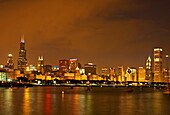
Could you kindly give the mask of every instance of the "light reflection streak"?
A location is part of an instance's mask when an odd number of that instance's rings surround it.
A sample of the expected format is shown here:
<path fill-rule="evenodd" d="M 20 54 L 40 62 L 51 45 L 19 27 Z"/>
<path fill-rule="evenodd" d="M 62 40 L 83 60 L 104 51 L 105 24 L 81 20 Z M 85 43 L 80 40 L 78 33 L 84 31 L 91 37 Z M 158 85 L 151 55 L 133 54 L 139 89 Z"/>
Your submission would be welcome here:
<path fill-rule="evenodd" d="M 80 105 L 81 107 L 80 103 L 81 105 L 80 100 L 81 102 L 80 98 L 80 94 L 75 94 L 73 97 L 73 102 L 74 100 L 73 104 L 74 102 L 74 110 L 73 108 L 74 112 L 73 110 L 74 114 L 75 115 L 80 115 Z"/>
<path fill-rule="evenodd" d="M 86 99 L 84 100 L 86 100 L 85 105 L 86 103 L 87 110 L 85 111 L 88 111 L 90 115 L 93 111 L 91 108 L 92 108 L 92 98 L 91 94 L 88 94 Z"/>
<path fill-rule="evenodd" d="M 154 97 L 154 102 L 152 106 L 156 109 L 153 109 L 153 113 L 156 114 L 161 114 L 161 111 L 163 111 L 162 109 L 162 105 L 161 101 L 162 103 L 161 97 L 162 99 L 162 94 L 158 93 L 156 93 L 152 96 Z"/>
<path fill-rule="evenodd" d="M 24 91 L 23 104 L 23 109 L 24 115 L 30 115 L 31 110 L 30 109 L 30 90 L 29 92 L 30 89 L 29 88 L 25 88 Z"/>
<path fill-rule="evenodd" d="M 84 95 L 84 94 L 77 93 L 73 95 L 74 107 L 73 106 L 74 110 L 73 108 L 74 115 L 79 115 L 84 113 L 90 114 L 92 111 L 91 106 L 92 108 L 91 101 L 92 103 L 91 97 L 92 99 L 91 94 Z M 80 88 L 76 88 L 78 89 L 74 89 L 77 90 L 82 90 Z M 88 113 L 87 112 L 88 110 Z"/>
<path fill-rule="evenodd" d="M 51 113 L 51 101 L 52 101 L 50 92 L 50 88 L 46 88 L 45 102 L 45 111 L 46 115 L 50 115 Z"/>
<path fill-rule="evenodd" d="M 64 94 L 62 92 L 62 103 L 64 103 Z"/>
<path fill-rule="evenodd" d="M 12 93 L 11 91 L 7 91 L 3 92 L 5 93 L 4 99 L 5 97 L 4 101 L 5 99 L 4 104 L 5 102 L 4 107 L 5 111 L 9 112 L 12 111 L 12 105 L 13 107 L 12 102 L 13 98 Z"/>

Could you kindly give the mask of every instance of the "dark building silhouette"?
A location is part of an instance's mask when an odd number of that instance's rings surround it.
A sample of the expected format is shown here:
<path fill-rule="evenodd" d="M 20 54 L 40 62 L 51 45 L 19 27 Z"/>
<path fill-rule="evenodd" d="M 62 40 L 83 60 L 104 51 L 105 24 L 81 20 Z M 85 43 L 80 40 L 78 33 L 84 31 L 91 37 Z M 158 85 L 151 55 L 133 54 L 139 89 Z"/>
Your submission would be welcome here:
<path fill-rule="evenodd" d="M 22 72 L 20 73 L 24 73 L 27 63 L 26 54 L 25 45 L 24 36 L 22 36 L 21 39 L 19 52 L 18 65 L 18 69 Z"/>
<path fill-rule="evenodd" d="M 43 66 L 44 70 L 44 73 L 47 74 L 52 72 L 52 65 L 45 65 Z"/>
<path fill-rule="evenodd" d="M 64 60 L 59 60 L 59 70 L 62 76 L 63 75 L 65 75 L 63 74 L 69 70 L 69 60 L 62 59 Z"/>
<path fill-rule="evenodd" d="M 85 74 L 88 75 L 96 75 L 96 65 L 95 65 L 92 63 L 87 63 L 89 64 L 85 64 L 84 68 L 85 70 Z"/>

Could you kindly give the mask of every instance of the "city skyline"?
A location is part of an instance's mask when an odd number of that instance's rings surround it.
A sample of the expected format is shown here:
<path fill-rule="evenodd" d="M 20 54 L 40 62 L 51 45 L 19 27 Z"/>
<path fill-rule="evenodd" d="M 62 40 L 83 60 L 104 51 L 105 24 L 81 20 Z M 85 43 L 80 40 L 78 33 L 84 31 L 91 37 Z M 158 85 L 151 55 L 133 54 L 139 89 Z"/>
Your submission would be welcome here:
<path fill-rule="evenodd" d="M 154 57 L 152 56 L 154 53 L 154 48 L 162 48 L 160 47 L 155 47 L 151 50 L 153 50 L 152 54 L 153 53 L 151 56 L 149 56 L 146 58 L 142 60 L 144 60 L 144 64 L 142 66 L 136 66 L 136 67 L 136 68 L 140 67 L 144 67 L 147 65 L 145 65 L 146 63 L 145 62 L 147 59 L 148 57 L 153 57 L 151 58 L 152 62 L 152 63 L 150 64 L 154 64 L 153 61 L 154 61 Z M 26 45 L 24 35 L 22 35 L 20 41 L 20 47 L 18 51 L 21 52 L 20 50 L 22 49 L 21 46 L 22 48 L 22 44 L 24 44 L 24 48 L 25 48 L 25 43 Z M 40 56 L 40 54 L 38 57 L 34 57 L 36 58 L 36 62 L 34 63 L 29 63 L 25 62 L 29 65 L 37 65 L 37 61 L 41 58 L 46 62 L 46 60 L 42 58 L 44 58 L 44 56 Z M 162 58 L 164 63 L 161 65 L 165 65 L 163 67 L 164 69 L 167 63 L 166 56 L 165 54 L 165 56 L 163 55 L 162 55 L 163 57 Z M 72 58 L 71 57 L 69 58 L 61 58 L 65 60 L 74 59 L 78 59 L 82 65 L 81 61 L 81 59 L 77 57 L 75 58 L 76 57 Z M 110 68 L 111 67 L 115 67 L 117 66 L 112 65 L 110 66 L 106 66 L 102 65 L 97 67 L 99 68 L 97 69 L 100 69 L 104 67 Z M 13 60 L 14 64 L 14 68 L 18 68 L 18 64 L 17 62 L 19 61 L 15 60 Z M 62 59 L 58 59 L 56 62 L 58 63 L 56 64 L 51 64 L 50 65 L 54 66 L 59 66 L 59 60 L 60 60 Z M 118 66 L 122 66 L 126 68 L 131 67 L 135 67 L 135 66 L 131 66 L 132 65 L 128 66 L 122 65 L 117 65 L 118 68 Z M 97 64 L 91 61 L 87 62 L 86 61 L 83 65 L 84 66 L 88 63 L 93 63 L 97 65 Z M 9 58 L 9 55 L 11 55 L 13 56 L 11 57 L 15 59 L 13 55 L 13 54 L 8 54 L 8 56 Z M 48 65 L 50 64 L 49 63 L 45 63 L 43 64 Z M 19 52 L 19 57 L 18 57 L 19 59 L 21 54 Z M 101 73 L 101 70 L 98 70 L 99 73 Z M 0 63 L 5 65 L 7 63 Z M 6 57 L 7 61 L 8 63 L 8 60 Z M 164 61 L 165 59 L 166 61 L 166 62 Z M 27 50 L 27 49 L 23 49 L 26 50 Z M 16 61 L 16 63 L 14 62 Z M 163 52 L 163 49 L 162 50 Z M 29 62 L 29 59 L 28 60 Z"/>
<path fill-rule="evenodd" d="M 61 59 L 78 58 L 83 65 L 89 62 L 93 62 L 99 67 L 103 67 L 121 66 L 121 65 L 134 67 L 145 66 L 145 61 L 149 55 L 153 60 L 153 51 L 154 47 L 162 47 L 163 51 L 163 57 L 164 59 L 166 54 L 170 54 L 170 47 L 168 43 L 170 42 L 170 33 L 169 12 L 170 10 L 168 6 L 169 2 L 168 0 L 160 1 L 159 0 L 149 1 L 145 0 L 141 1 L 136 1 L 130 0 L 126 1 L 110 0 L 103 1 L 103 0 L 95 1 L 97 0 L 91 1 L 90 0 L 84 1 L 46 1 L 44 0 L 40 1 L 20 0 L 16 1 L 12 0 L 1 0 L 0 3 L 1 10 L 0 11 L 1 16 L 0 21 L 1 26 L 0 31 L 1 44 L 0 48 L 1 54 L 0 59 L 0 63 L 5 64 L 7 59 L 8 54 L 13 54 L 15 65 L 16 68 L 18 55 L 20 37 L 23 33 L 25 36 L 28 64 L 36 64 L 38 56 L 44 56 L 45 64 L 58 65 L 58 60 Z"/>

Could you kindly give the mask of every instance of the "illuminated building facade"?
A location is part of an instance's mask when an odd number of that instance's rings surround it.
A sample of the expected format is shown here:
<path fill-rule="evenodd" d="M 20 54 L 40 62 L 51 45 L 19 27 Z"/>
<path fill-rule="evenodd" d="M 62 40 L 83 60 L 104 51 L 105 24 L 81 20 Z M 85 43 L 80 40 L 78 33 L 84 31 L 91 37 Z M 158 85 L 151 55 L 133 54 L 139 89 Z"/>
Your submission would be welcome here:
<path fill-rule="evenodd" d="M 102 76 L 107 76 L 108 74 L 108 68 L 107 67 L 103 67 L 101 70 L 102 72 Z"/>
<path fill-rule="evenodd" d="M 9 78 L 7 77 L 9 76 L 8 72 L 4 69 L 0 69 L 0 81 L 8 81 Z"/>
<path fill-rule="evenodd" d="M 29 65 L 30 71 L 37 71 L 37 69 L 36 65 Z"/>
<path fill-rule="evenodd" d="M 75 74 L 75 80 L 81 80 L 81 77 L 80 70 L 77 66 Z"/>
<path fill-rule="evenodd" d="M 96 75 L 96 65 L 92 63 L 87 63 L 89 64 L 85 64 L 84 68 L 85 70 L 85 74 L 88 75 Z"/>
<path fill-rule="evenodd" d="M 110 68 L 109 69 L 109 79 L 112 81 L 116 81 L 114 80 L 115 76 L 115 69 L 116 68 L 112 67 Z"/>
<path fill-rule="evenodd" d="M 75 72 L 75 71 L 77 67 L 80 68 L 81 68 L 81 64 L 77 61 L 79 60 L 75 58 L 71 58 L 73 59 L 69 59 L 69 68 L 70 72 Z"/>
<path fill-rule="evenodd" d="M 44 60 L 43 56 L 39 56 L 38 58 L 37 65 L 37 71 L 43 73 L 44 61 Z"/>
<path fill-rule="evenodd" d="M 63 74 L 69 70 L 69 60 L 63 59 L 64 60 L 59 60 L 59 70 L 62 76 L 65 75 Z"/>
<path fill-rule="evenodd" d="M 130 67 L 128 67 L 126 71 L 126 81 L 132 81 L 137 82 L 137 72 L 136 68 Z"/>
<path fill-rule="evenodd" d="M 153 81 L 152 74 L 152 63 L 150 55 L 146 61 L 146 66 L 145 64 L 146 68 L 146 79 L 147 81 L 152 82 Z"/>
<path fill-rule="evenodd" d="M 18 63 L 18 69 L 22 72 L 20 73 L 24 73 L 24 72 L 26 68 L 27 63 L 26 54 L 25 45 L 24 36 L 22 36 L 20 44 L 19 54 Z"/>
<path fill-rule="evenodd" d="M 59 70 L 59 66 L 54 66 L 53 69 L 53 71 L 58 71 Z"/>
<path fill-rule="evenodd" d="M 164 82 L 169 82 L 170 81 L 169 78 L 169 72 L 170 74 L 169 67 L 169 55 L 164 56 L 166 57 L 166 66 L 167 67 L 163 68 L 163 72 Z"/>
<path fill-rule="evenodd" d="M 7 63 L 6 67 L 9 69 L 14 69 L 14 65 L 13 58 L 12 54 L 9 54 L 8 56 Z"/>
<path fill-rule="evenodd" d="M 139 67 L 138 70 L 138 82 L 145 82 L 146 76 L 146 69 L 142 68 L 144 67 Z"/>
<path fill-rule="evenodd" d="M 154 82 L 163 82 L 164 79 L 163 78 L 162 63 L 162 50 L 163 52 L 162 48 L 154 48 Z"/>
<path fill-rule="evenodd" d="M 109 71 L 107 67 L 103 67 L 101 70 L 102 72 L 102 76 L 105 80 L 109 80 L 110 78 L 109 79 L 110 75 L 109 77 Z"/>
<path fill-rule="evenodd" d="M 119 66 L 118 69 L 118 81 L 121 82 L 125 82 L 124 72 L 123 67 L 124 66 Z"/>
<path fill-rule="evenodd" d="M 85 69 L 84 68 L 80 68 L 80 73 L 81 75 L 85 75 Z"/>

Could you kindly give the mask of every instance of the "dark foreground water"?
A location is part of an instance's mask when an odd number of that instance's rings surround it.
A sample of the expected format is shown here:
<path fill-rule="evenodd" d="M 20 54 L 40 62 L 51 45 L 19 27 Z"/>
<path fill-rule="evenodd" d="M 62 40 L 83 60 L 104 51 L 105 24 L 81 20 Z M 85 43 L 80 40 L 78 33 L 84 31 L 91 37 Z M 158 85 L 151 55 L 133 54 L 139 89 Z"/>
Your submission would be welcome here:
<path fill-rule="evenodd" d="M 102 87 L 102 88 L 98 87 L 94 88 L 94 86 L 91 91 L 86 91 L 86 87 L 76 87 L 72 89 L 69 87 L 33 87 L 29 88 L 22 88 L 12 89 L 0 88 L 0 115 L 116 115 L 137 115 L 141 114 L 146 115 L 166 115 L 170 114 L 170 96 L 161 94 L 163 90 L 159 89 L 146 88 L 142 89 L 138 88 L 132 93 L 127 93 L 125 88 Z M 61 92 L 64 91 L 64 94 Z"/>

